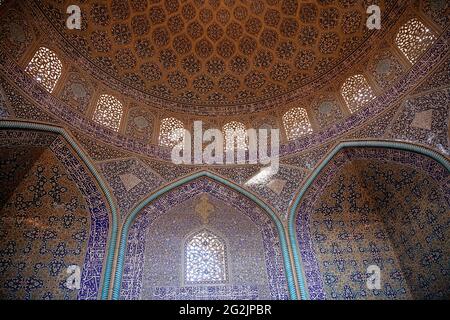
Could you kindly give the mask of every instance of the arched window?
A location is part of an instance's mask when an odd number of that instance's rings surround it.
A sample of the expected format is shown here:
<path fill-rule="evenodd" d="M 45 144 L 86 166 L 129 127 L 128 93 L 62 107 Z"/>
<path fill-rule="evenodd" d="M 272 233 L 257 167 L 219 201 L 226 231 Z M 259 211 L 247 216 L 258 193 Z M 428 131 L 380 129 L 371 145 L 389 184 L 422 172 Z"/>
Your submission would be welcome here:
<path fill-rule="evenodd" d="M 311 133 L 313 131 L 307 113 L 305 109 L 300 107 L 296 107 L 291 109 L 284 114 L 282 118 L 283 123 L 288 140 L 295 139 L 303 135 Z"/>
<path fill-rule="evenodd" d="M 227 146 L 229 139 L 231 139 L 230 143 L 233 142 L 235 150 L 247 149 L 247 138 L 246 129 L 245 125 L 239 122 L 235 121 L 231 121 L 223 126 L 222 130 L 224 137 L 225 151 Z"/>
<path fill-rule="evenodd" d="M 45 47 L 42 47 L 37 50 L 32 59 L 26 68 L 26 72 L 30 74 L 35 80 L 45 87 L 47 91 L 52 92 L 57 82 L 61 75 L 62 71 L 62 63 L 58 57 L 54 52 L 49 49 Z"/>
<path fill-rule="evenodd" d="M 436 38 L 432 31 L 416 18 L 413 18 L 404 24 L 399 30 L 396 36 L 395 42 L 398 47 L 411 63 L 415 63 L 421 54 L 423 54 L 426 50 L 433 42 Z"/>
<path fill-rule="evenodd" d="M 227 281 L 226 252 L 226 246 L 223 240 L 208 230 L 204 229 L 191 236 L 187 241 L 185 247 L 185 281 L 188 283 L 222 283 Z"/>
<path fill-rule="evenodd" d="M 344 83 L 341 90 L 341 93 L 346 103 L 348 108 L 352 113 L 358 110 L 367 103 L 374 99 L 375 96 L 370 86 L 363 75 L 358 74 L 348 78 Z"/>
<path fill-rule="evenodd" d="M 123 111 L 123 107 L 121 102 L 111 95 L 104 94 L 99 97 L 95 111 L 94 110 L 93 120 L 98 123 L 114 130 L 118 131 L 120 126 L 120 122 L 122 117 Z"/>
<path fill-rule="evenodd" d="M 184 133 L 184 127 L 183 123 L 179 120 L 173 117 L 171 117 L 162 119 L 160 127 L 159 143 L 163 146 L 171 147 L 178 143 L 183 137 Z"/>

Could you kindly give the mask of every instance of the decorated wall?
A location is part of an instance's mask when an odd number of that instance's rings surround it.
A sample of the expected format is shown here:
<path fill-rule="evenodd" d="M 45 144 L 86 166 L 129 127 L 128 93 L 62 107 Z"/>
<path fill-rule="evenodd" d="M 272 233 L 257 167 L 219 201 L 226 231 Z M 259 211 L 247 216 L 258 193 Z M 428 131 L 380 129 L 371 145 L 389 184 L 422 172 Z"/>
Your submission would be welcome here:
<path fill-rule="evenodd" d="M 0 271 L 0 299 L 96 299 L 99 293 L 109 224 L 108 210 L 104 200 L 95 183 L 82 163 L 75 155 L 64 139 L 56 134 L 36 131 L 0 130 L 1 141 L 0 151 L 1 184 L 5 186 L 1 192 L 0 229 Z M 65 282 L 73 272 L 67 273 L 68 266 L 78 266 L 81 272 L 80 287 L 75 290 L 69 290 Z"/>
<path fill-rule="evenodd" d="M 76 185 L 68 178 L 67 174 L 50 150 L 46 150 L 32 166 L 16 188 L 4 206 L 1 215 L 1 232 L 2 284 L 1 296 L 19 299 L 47 299 L 76 298 L 76 292 L 68 290 L 65 285 L 67 275 L 65 271 L 69 265 L 82 265 L 85 257 L 90 227 L 89 213 L 86 209 L 86 204 Z M 9 154 L 10 159 L 19 156 L 19 154 Z"/>
<path fill-rule="evenodd" d="M 449 191 L 450 120 L 449 3 L 445 1 L 378 1 L 383 13 L 382 30 L 365 29 L 366 10 L 360 1 L 236 1 L 107 1 L 82 3 L 83 19 L 82 30 L 65 30 L 67 1 L 0 0 L 0 266 L 0 298 L 39 299 L 298 299 L 426 299 L 449 298 Z M 280 128 L 280 170 L 269 176 L 260 165 L 174 165 L 170 160 L 170 134 L 182 128 L 191 128 L 195 120 L 202 120 L 205 128 L 223 128 L 231 123 L 242 128 Z M 365 285 L 367 265 L 378 265 L 382 272 L 382 290 L 368 290 Z M 70 263 L 81 266 L 81 289 L 69 291 L 64 284 Z M 347 142 L 367 147 L 346 149 L 331 157 L 334 150 Z M 212 271 L 194 267 L 201 257 L 216 267 Z"/>
<path fill-rule="evenodd" d="M 448 299 L 450 294 L 448 280 L 450 247 L 446 240 L 450 233 L 449 216 L 450 211 L 449 174 L 447 170 L 429 158 L 408 152 L 385 149 L 362 148 L 343 151 L 336 155 L 319 175 L 306 194 L 297 214 L 297 234 L 307 275 L 306 280 L 312 297 L 322 299 Z M 381 288 L 368 291 L 366 284 L 368 269 L 371 265 L 379 266 L 381 273 Z"/>
<path fill-rule="evenodd" d="M 274 222 L 256 203 L 226 186 L 207 178 L 199 178 L 169 192 L 148 205 L 139 213 L 129 232 L 125 257 L 124 273 L 121 288 L 121 299 L 128 299 L 287 299 L 288 295 L 279 237 Z M 205 261 L 214 260 L 220 256 L 220 270 L 198 267 Z M 208 249 L 208 242 L 214 243 L 214 238 L 222 244 Z M 190 242 L 197 236 L 199 241 L 199 249 Z M 210 275 L 211 270 L 215 270 L 214 274 Z"/>

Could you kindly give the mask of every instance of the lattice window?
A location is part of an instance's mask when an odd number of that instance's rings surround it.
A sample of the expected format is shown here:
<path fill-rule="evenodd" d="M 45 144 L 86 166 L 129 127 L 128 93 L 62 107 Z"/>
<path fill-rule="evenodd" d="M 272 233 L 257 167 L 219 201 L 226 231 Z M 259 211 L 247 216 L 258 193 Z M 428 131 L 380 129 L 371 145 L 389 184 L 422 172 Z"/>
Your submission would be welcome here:
<path fill-rule="evenodd" d="M 404 24 L 399 30 L 396 36 L 395 42 L 398 47 L 408 59 L 411 63 L 415 63 L 418 59 L 434 41 L 436 37 L 429 28 L 428 28 L 421 22 L 418 19 L 414 18 Z"/>
<path fill-rule="evenodd" d="M 348 108 L 352 113 L 358 110 L 367 103 L 375 98 L 373 91 L 363 75 L 359 74 L 350 77 L 345 81 L 342 87 L 341 92 L 343 97 L 346 102 Z"/>
<path fill-rule="evenodd" d="M 187 283 L 222 283 L 227 281 L 226 252 L 226 246 L 224 241 L 208 230 L 203 230 L 190 237 L 186 243 L 185 250 L 185 279 Z"/>
<path fill-rule="evenodd" d="M 246 129 L 245 125 L 239 122 L 235 121 L 231 121 L 223 126 L 222 131 L 224 136 L 225 150 L 227 150 L 227 145 L 229 140 L 233 141 L 235 150 L 243 150 L 241 149 L 247 150 L 247 138 Z"/>
<path fill-rule="evenodd" d="M 171 117 L 162 119 L 160 127 L 159 143 L 163 146 L 171 147 L 181 141 L 184 135 L 184 126 L 182 122 L 175 118 Z"/>
<path fill-rule="evenodd" d="M 104 94 L 99 97 L 95 111 L 93 116 L 93 120 L 98 123 L 114 130 L 118 131 L 120 126 L 120 122 L 122 117 L 123 111 L 123 107 L 121 102 L 111 95 Z"/>
<path fill-rule="evenodd" d="M 282 119 L 285 130 L 288 140 L 296 139 L 297 138 L 310 133 L 313 131 L 307 113 L 305 109 L 300 107 L 296 107 L 291 109 L 283 115 Z"/>
<path fill-rule="evenodd" d="M 61 75 L 62 71 L 62 63 L 58 57 L 54 52 L 49 49 L 45 47 L 42 47 L 37 50 L 32 59 L 26 68 L 26 72 L 28 72 L 33 78 L 44 86 L 47 91 L 52 92 L 57 82 Z"/>

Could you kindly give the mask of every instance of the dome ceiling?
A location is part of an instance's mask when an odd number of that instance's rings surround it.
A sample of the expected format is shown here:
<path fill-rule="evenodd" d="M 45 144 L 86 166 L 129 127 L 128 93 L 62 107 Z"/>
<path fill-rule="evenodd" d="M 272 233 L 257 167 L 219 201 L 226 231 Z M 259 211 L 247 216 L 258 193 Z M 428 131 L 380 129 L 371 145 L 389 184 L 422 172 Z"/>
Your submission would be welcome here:
<path fill-rule="evenodd" d="M 71 43 L 89 59 L 112 76 L 135 88 L 160 98 L 184 104 L 224 106 L 249 103 L 275 97 L 297 89 L 327 73 L 351 54 L 353 50 L 372 37 L 364 24 L 367 18 L 365 1 L 347 0 L 298 1 L 292 0 L 192 0 L 134 0 L 86 1 L 80 5 L 83 15 L 82 31 L 65 29 L 66 9 L 73 2 L 68 0 L 54 1 L 45 1 L 44 10 L 51 21 Z M 378 1 L 383 10 L 387 10 L 385 1 Z"/>

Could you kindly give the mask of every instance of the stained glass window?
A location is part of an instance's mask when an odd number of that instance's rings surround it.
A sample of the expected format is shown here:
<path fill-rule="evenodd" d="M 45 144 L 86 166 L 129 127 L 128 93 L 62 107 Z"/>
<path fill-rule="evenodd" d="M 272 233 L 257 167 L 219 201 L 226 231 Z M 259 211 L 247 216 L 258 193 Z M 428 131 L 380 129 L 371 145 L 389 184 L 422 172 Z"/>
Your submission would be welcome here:
<path fill-rule="evenodd" d="M 160 127 L 159 143 L 163 146 L 171 147 L 178 143 L 183 137 L 184 133 L 184 126 L 182 122 L 174 117 L 169 117 L 171 118 L 166 118 L 162 119 Z"/>
<path fill-rule="evenodd" d="M 226 247 L 224 241 L 208 230 L 203 230 L 193 235 L 187 242 L 185 249 L 185 278 L 187 283 L 224 283 L 227 279 L 226 256 Z"/>
<path fill-rule="evenodd" d="M 398 47 L 408 59 L 411 63 L 415 63 L 422 53 L 423 54 L 426 50 L 433 42 L 436 38 L 432 31 L 416 18 L 413 18 L 404 24 L 399 30 L 396 36 L 395 42 Z"/>
<path fill-rule="evenodd" d="M 62 63 L 58 57 L 54 52 L 49 49 L 45 47 L 42 47 L 37 50 L 32 59 L 29 63 L 25 70 L 38 82 L 43 86 L 44 86 L 47 91 L 52 92 L 57 82 L 61 75 L 62 71 Z"/>
<path fill-rule="evenodd" d="M 110 95 L 102 94 L 98 100 L 96 108 L 93 116 L 93 120 L 98 123 L 114 130 L 118 131 L 120 126 L 120 122 L 122 117 L 123 111 L 122 103 L 114 97 Z"/>
<path fill-rule="evenodd" d="M 235 150 L 241 149 L 240 150 L 244 149 L 244 151 L 247 147 L 247 142 L 246 129 L 245 125 L 239 122 L 235 121 L 231 121 L 223 126 L 223 130 L 222 131 L 224 136 L 225 148 L 225 150 L 229 140 L 230 139 L 234 142 L 234 146 Z"/>
<path fill-rule="evenodd" d="M 348 108 L 352 113 L 358 110 L 367 103 L 374 99 L 375 96 L 370 86 L 363 75 L 358 74 L 348 78 L 344 83 L 341 90 L 341 93 L 346 103 Z"/>
<path fill-rule="evenodd" d="M 309 133 L 313 132 L 307 113 L 305 109 L 300 107 L 296 107 L 291 109 L 284 114 L 282 118 L 285 130 L 288 140 L 295 139 Z"/>

